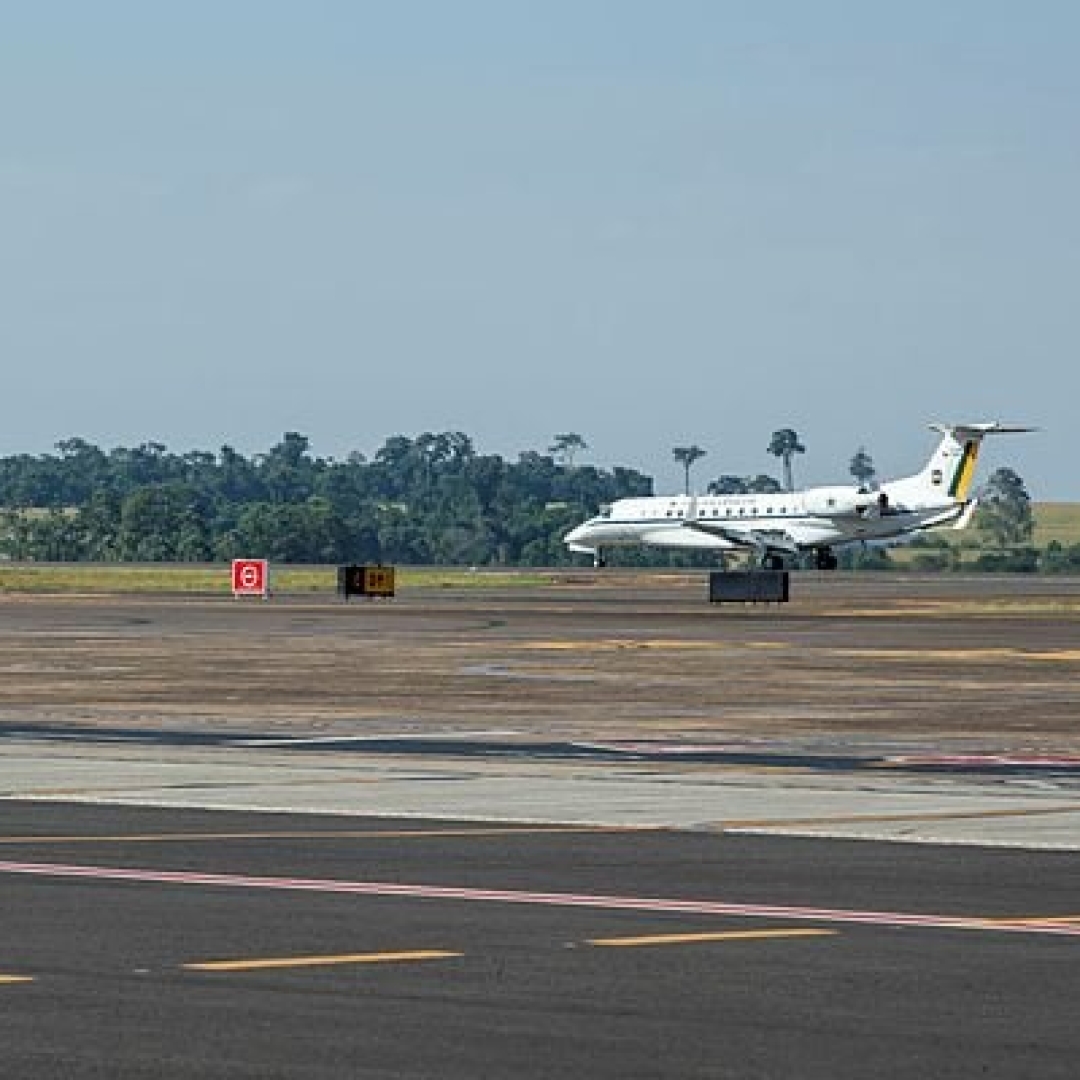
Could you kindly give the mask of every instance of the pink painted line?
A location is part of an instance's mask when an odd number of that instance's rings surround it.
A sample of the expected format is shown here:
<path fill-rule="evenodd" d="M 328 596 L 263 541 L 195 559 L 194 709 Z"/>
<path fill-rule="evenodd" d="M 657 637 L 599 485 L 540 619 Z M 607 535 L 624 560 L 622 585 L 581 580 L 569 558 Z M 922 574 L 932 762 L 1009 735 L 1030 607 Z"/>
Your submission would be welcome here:
<path fill-rule="evenodd" d="M 323 893 L 368 896 L 450 900 L 668 913 L 778 919 L 831 923 L 1080 937 L 1080 925 L 1043 921 L 1038 917 L 1003 921 L 989 918 L 792 906 L 735 903 L 718 901 L 458 887 L 431 885 L 258 876 L 64 864 L 0 861 L 0 873 L 56 878 Z"/>
<path fill-rule="evenodd" d="M 1080 767 L 1080 756 L 1068 755 L 979 754 L 908 754 L 891 756 L 886 759 L 889 764 L 910 765 L 983 766 L 1044 767 L 1075 769 Z"/>

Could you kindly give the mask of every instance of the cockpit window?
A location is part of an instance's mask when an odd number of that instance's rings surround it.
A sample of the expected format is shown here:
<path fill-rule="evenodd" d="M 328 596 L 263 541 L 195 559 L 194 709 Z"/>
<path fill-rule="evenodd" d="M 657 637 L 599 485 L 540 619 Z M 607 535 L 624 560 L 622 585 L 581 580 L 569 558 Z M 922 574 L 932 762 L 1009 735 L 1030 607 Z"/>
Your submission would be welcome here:
<path fill-rule="evenodd" d="M 609 504 L 602 504 L 599 508 L 598 517 L 602 519 L 609 519 L 612 514 L 612 506 Z"/>

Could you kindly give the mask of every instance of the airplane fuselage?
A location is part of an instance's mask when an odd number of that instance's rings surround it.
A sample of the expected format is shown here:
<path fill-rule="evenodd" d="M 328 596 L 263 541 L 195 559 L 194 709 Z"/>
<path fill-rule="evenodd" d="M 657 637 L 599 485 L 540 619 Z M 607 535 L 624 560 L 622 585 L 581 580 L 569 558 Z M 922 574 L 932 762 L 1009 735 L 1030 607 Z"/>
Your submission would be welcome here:
<path fill-rule="evenodd" d="M 877 499 L 886 491 L 867 493 L 853 489 L 820 488 L 794 493 L 711 496 L 646 497 L 620 500 L 570 532 L 565 539 L 572 549 L 590 553 L 601 548 L 646 545 L 699 550 L 726 550 L 749 548 L 789 553 L 804 549 L 833 547 L 851 541 L 888 539 L 926 526 L 932 521 L 943 524 L 960 516 L 965 503 L 951 499 L 937 500 L 922 506 L 881 506 Z"/>

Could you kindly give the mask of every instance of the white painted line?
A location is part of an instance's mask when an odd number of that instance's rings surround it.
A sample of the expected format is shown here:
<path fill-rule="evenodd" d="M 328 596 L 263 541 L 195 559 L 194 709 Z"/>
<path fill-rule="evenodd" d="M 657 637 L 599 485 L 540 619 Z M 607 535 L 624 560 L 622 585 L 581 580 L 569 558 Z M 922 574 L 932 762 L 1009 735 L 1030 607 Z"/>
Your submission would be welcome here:
<path fill-rule="evenodd" d="M 366 743 L 418 741 L 465 742 L 480 738 L 502 738 L 518 736 L 521 732 L 510 730 L 472 731 L 391 733 L 356 735 L 333 735 L 302 737 L 269 737 L 238 740 L 228 743 L 233 747 L 262 748 L 334 744 L 362 744 Z"/>
<path fill-rule="evenodd" d="M 1040 916 L 1004 921 L 998 918 L 737 903 L 718 901 L 475 888 L 383 882 L 257 876 L 65 864 L 0 861 L 0 872 L 44 877 L 210 887 L 240 888 L 402 898 L 449 900 L 704 915 L 730 916 L 878 926 L 1048 935 L 1080 938 L 1080 926 L 1064 923 L 1048 923 Z"/>

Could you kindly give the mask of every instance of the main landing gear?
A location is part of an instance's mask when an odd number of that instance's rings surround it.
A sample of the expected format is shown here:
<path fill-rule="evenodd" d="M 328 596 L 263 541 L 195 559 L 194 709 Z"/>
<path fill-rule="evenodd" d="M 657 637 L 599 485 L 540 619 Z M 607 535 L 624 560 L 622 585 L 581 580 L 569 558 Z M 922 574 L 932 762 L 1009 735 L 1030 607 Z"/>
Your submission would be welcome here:
<path fill-rule="evenodd" d="M 838 559 L 831 549 L 827 547 L 815 549 L 815 567 L 819 570 L 832 571 L 837 569 L 838 565 Z"/>
<path fill-rule="evenodd" d="M 593 562 L 594 568 L 600 569 L 606 567 L 607 562 L 599 548 L 594 551 Z"/>
<path fill-rule="evenodd" d="M 838 560 L 831 548 L 826 547 L 814 548 L 814 565 L 816 569 L 829 571 L 836 570 L 838 566 Z M 783 554 L 776 553 L 766 553 L 760 557 L 760 569 L 770 571 L 781 571 L 785 569 L 788 563 Z"/>

